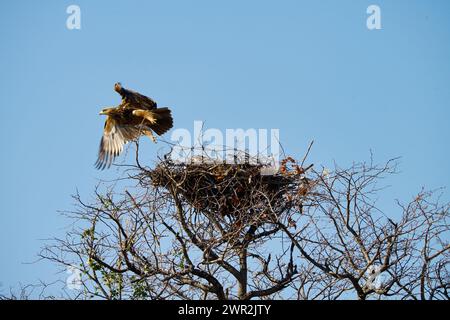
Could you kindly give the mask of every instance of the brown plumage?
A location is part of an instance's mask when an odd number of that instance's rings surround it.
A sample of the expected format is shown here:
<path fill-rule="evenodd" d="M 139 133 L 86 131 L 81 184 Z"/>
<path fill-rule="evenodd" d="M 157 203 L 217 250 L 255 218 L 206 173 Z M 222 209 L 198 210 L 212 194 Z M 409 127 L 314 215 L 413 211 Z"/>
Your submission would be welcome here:
<path fill-rule="evenodd" d="M 102 169 L 109 168 L 114 160 L 122 151 L 125 144 L 130 141 L 138 139 L 142 135 L 146 135 L 156 142 L 152 132 L 153 131 L 160 136 L 172 128 L 173 122 L 171 112 L 167 107 L 161 108 L 157 108 L 157 103 L 148 97 L 134 91 L 123 88 L 120 83 L 116 83 L 114 88 L 122 97 L 122 101 L 120 105 L 116 107 L 103 109 L 99 114 L 107 116 L 104 127 L 103 136 L 100 143 L 98 158 L 96 164 L 96 169 Z"/>

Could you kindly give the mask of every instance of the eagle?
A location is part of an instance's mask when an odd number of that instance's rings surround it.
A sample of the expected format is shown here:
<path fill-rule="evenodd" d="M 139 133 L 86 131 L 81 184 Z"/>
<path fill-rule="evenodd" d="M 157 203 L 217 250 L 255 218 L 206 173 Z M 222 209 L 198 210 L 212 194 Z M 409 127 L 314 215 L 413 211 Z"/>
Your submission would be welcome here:
<path fill-rule="evenodd" d="M 160 136 L 172 128 L 173 124 L 173 120 L 170 109 L 166 107 L 158 108 L 157 103 L 150 98 L 139 93 L 122 87 L 121 83 L 114 84 L 114 90 L 121 95 L 122 99 L 121 104 L 115 107 L 104 108 L 99 115 L 106 115 L 106 120 L 104 126 L 103 135 L 100 142 L 98 158 L 95 164 L 96 168 L 102 170 L 110 167 L 115 158 L 123 151 L 123 147 L 127 142 L 136 140 L 142 135 L 146 135 L 154 142 L 156 142 L 153 132 Z"/>

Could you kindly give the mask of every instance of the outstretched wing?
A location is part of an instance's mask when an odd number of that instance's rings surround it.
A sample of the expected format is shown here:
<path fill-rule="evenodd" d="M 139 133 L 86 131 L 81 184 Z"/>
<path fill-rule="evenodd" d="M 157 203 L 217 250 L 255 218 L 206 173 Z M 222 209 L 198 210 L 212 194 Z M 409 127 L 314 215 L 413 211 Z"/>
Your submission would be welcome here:
<path fill-rule="evenodd" d="M 116 83 L 114 87 L 116 92 L 118 92 L 122 97 L 122 104 L 125 106 L 129 106 L 133 108 L 137 108 L 141 109 L 152 110 L 157 108 L 157 103 L 150 98 L 139 93 L 128 89 L 123 88 L 120 83 Z"/>
<path fill-rule="evenodd" d="M 122 126 L 118 124 L 115 120 L 110 117 L 107 117 L 104 128 L 104 132 L 100 144 L 99 149 L 98 158 L 95 164 L 95 168 L 102 170 L 110 167 L 114 159 L 123 151 L 123 147 L 127 142 L 135 139 L 140 136 L 141 132 L 138 128 L 126 126 Z"/>

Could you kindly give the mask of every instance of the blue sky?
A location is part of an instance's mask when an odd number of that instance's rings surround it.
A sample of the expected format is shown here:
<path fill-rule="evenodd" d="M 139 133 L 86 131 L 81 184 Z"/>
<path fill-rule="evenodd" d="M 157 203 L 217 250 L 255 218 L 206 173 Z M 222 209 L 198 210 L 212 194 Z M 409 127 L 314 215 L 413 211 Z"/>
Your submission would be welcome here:
<path fill-rule="evenodd" d="M 371 149 L 379 162 L 401 155 L 401 173 L 385 182 L 392 185 L 380 204 L 392 218 L 400 214 L 393 204 L 395 198 L 408 200 L 423 186 L 431 189 L 449 185 L 450 177 L 448 140 L 450 136 L 450 2 L 445 0 L 345 1 L 89 1 L 11 1 L 3 4 L 0 13 L 0 85 L 1 103 L 0 214 L 0 292 L 18 284 L 54 279 L 56 268 L 49 263 L 27 264 L 35 259 L 44 239 L 63 234 L 69 222 L 56 212 L 73 208 L 72 194 L 77 190 L 87 199 L 100 179 L 113 179 L 118 173 L 114 170 L 100 172 L 93 169 L 104 119 L 97 114 L 102 107 L 118 104 L 120 100 L 112 85 L 117 81 L 152 97 L 161 105 L 171 106 L 175 119 L 175 128 L 193 129 L 193 120 L 204 120 L 209 128 L 279 128 L 281 141 L 287 153 L 300 158 L 311 140 L 316 140 L 309 160 L 317 165 L 329 166 L 335 161 L 343 166 L 368 158 Z M 382 30 L 369 31 L 366 27 L 366 9 L 371 3 L 381 6 Z M 81 7 L 81 30 L 68 30 L 66 9 L 71 3 Z M 144 144 L 144 158 L 151 164 L 157 148 L 147 140 Z M 443 198 L 450 199 L 447 189 Z"/>

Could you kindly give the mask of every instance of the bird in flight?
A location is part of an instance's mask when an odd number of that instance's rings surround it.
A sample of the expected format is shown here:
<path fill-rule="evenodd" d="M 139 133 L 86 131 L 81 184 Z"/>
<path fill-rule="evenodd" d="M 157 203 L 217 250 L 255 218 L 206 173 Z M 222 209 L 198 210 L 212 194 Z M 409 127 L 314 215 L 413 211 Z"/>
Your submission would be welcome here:
<path fill-rule="evenodd" d="M 119 82 L 114 85 L 114 90 L 121 95 L 122 101 L 120 105 L 116 107 L 104 108 L 99 115 L 107 115 L 99 149 L 98 158 L 95 164 L 96 168 L 102 170 L 110 167 L 115 158 L 123 151 L 123 147 L 126 143 L 138 139 L 142 134 L 147 136 L 155 143 L 157 142 L 152 132 L 161 135 L 168 131 L 173 125 L 173 121 L 171 111 L 166 107 L 158 108 L 157 103 L 148 97 L 134 91 L 124 88 Z"/>

